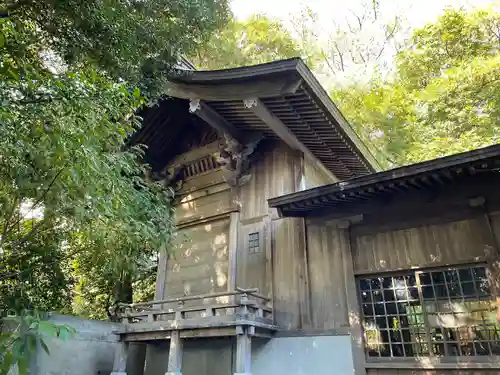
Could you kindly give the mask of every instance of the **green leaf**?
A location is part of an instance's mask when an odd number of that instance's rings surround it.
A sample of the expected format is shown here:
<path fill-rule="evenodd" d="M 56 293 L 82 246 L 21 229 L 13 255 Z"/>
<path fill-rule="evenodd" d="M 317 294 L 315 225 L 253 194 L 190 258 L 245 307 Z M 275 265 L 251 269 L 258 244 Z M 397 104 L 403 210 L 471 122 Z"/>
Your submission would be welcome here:
<path fill-rule="evenodd" d="M 58 329 L 56 325 L 50 322 L 46 321 L 40 321 L 39 326 L 39 332 L 50 337 L 56 337 L 58 332 Z"/>
<path fill-rule="evenodd" d="M 50 353 L 49 349 L 47 345 L 43 339 L 44 338 L 39 338 L 40 344 L 43 349 L 47 355 L 50 355 Z"/>
<path fill-rule="evenodd" d="M 30 357 L 21 357 L 23 358 L 19 358 L 17 364 L 19 372 L 19 375 L 23 375 L 27 374 L 28 370 L 29 370 L 28 365 L 28 358 Z"/>

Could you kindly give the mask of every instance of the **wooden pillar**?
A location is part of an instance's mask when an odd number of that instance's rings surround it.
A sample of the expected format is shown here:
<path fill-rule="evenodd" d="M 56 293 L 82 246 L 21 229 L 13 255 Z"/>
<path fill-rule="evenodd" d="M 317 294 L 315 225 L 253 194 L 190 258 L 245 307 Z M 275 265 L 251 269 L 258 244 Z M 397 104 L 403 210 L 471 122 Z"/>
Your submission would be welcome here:
<path fill-rule="evenodd" d="M 238 230 L 240 223 L 240 212 L 236 211 L 230 214 L 229 234 L 228 249 L 228 274 L 227 289 L 229 293 L 235 290 L 237 286 L 236 283 L 237 257 L 238 241 Z M 239 286 L 242 287 L 247 287 L 245 286 Z"/>
<path fill-rule="evenodd" d="M 251 340 L 250 327 L 236 327 L 239 331 L 236 337 L 237 342 L 236 347 L 236 358 L 235 375 L 251 375 Z"/>
<path fill-rule="evenodd" d="M 110 375 L 126 375 L 126 367 L 127 359 L 128 355 L 129 343 L 123 341 L 118 343 L 118 346 L 115 351 L 113 366 L 113 370 Z"/>
<path fill-rule="evenodd" d="M 354 371 L 354 375 L 366 375 L 366 361 L 365 357 L 363 333 L 360 308 L 359 307 L 352 255 L 351 239 L 350 228 L 351 222 L 346 220 L 339 223 L 337 227 L 340 232 L 342 243 L 342 260 L 344 275 L 346 294 L 346 299 L 348 311 L 348 316 L 351 333 L 351 340 Z"/>
<path fill-rule="evenodd" d="M 169 353 L 168 363 L 168 367 L 166 375 L 182 375 L 181 368 L 182 364 L 183 346 L 183 342 L 180 336 L 180 331 L 176 330 L 171 332 L 170 344 Z"/>

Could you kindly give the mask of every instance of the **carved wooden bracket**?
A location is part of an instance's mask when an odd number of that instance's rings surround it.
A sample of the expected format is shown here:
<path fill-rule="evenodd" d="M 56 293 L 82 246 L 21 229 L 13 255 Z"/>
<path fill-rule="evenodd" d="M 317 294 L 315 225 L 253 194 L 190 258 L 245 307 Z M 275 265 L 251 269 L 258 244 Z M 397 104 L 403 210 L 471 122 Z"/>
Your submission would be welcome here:
<path fill-rule="evenodd" d="M 241 144 L 229 135 L 224 133 L 224 138 L 220 150 L 216 156 L 216 160 L 221 166 L 225 172 L 224 180 L 231 186 L 234 187 L 242 186 L 250 180 L 251 176 L 250 170 L 254 157 L 254 152 L 257 146 L 262 139 L 261 136 L 245 144 Z"/>
<path fill-rule="evenodd" d="M 185 178 L 185 164 L 179 164 L 170 169 L 166 169 L 161 172 L 149 172 L 146 178 L 147 180 L 160 183 L 166 188 L 171 188 L 175 192 L 179 191 L 182 187 L 183 182 Z"/>

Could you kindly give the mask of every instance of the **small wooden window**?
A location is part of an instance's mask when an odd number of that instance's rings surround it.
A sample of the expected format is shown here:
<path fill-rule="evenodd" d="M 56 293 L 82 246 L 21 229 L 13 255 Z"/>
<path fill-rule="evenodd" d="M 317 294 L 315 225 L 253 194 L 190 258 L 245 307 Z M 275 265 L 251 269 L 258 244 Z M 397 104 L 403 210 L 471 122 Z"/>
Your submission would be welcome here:
<path fill-rule="evenodd" d="M 258 253 L 260 250 L 260 239 L 259 232 L 253 232 L 255 233 L 250 233 L 248 239 L 248 250 L 250 254 Z"/>

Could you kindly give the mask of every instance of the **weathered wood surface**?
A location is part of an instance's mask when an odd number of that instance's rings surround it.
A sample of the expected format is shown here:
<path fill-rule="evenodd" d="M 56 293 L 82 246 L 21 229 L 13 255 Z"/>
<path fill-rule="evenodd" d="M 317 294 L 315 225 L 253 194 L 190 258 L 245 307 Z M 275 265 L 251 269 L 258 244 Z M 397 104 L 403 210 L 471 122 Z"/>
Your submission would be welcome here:
<path fill-rule="evenodd" d="M 202 174 L 188 178 L 183 182 L 182 189 L 179 191 L 182 193 L 188 193 L 211 187 L 220 184 L 225 183 L 224 176 L 224 171 L 220 168 L 208 173 Z"/>
<path fill-rule="evenodd" d="M 232 327 L 258 327 L 265 331 L 274 331 L 278 328 L 273 324 L 273 311 L 269 303 L 270 299 L 260 293 L 255 289 L 245 289 L 239 288 L 230 292 L 213 293 L 197 296 L 190 296 L 158 300 L 133 304 L 120 304 L 122 321 L 124 322 L 124 328 L 117 332 L 123 335 L 126 341 L 164 339 L 172 336 L 171 331 L 181 331 L 180 337 L 199 337 L 229 335 L 237 334 L 237 330 L 227 330 Z M 225 303 L 219 303 L 224 297 L 228 301 Z M 187 306 L 187 302 L 193 302 L 193 306 Z M 163 332 L 163 336 L 156 333 Z"/>
<path fill-rule="evenodd" d="M 259 222 L 240 226 L 240 238 L 238 243 L 237 256 L 237 285 L 244 285 L 250 288 L 257 288 L 266 295 L 270 295 L 271 292 L 270 283 L 271 276 L 266 268 L 267 240 L 267 235 L 263 221 Z M 258 252 L 249 252 L 249 234 L 258 232 L 260 244 Z"/>
<path fill-rule="evenodd" d="M 359 228 L 353 228 L 353 255 L 355 273 L 362 273 L 379 272 L 404 269 L 409 269 L 413 267 L 435 266 L 480 261 L 485 259 L 487 249 L 494 245 L 484 216 L 479 216 L 457 221 L 447 222 L 431 225 L 423 225 L 412 228 L 397 230 L 390 230 L 369 234 L 358 233 Z"/>
<path fill-rule="evenodd" d="M 269 208 L 266 199 L 294 192 L 295 190 L 295 164 L 300 162 L 301 155 L 282 143 L 275 143 L 270 150 L 266 150 L 256 162 L 252 170 L 252 178 L 241 189 L 240 199 L 241 209 L 241 219 L 243 223 L 256 218 L 262 218 L 269 214 Z"/>
<path fill-rule="evenodd" d="M 307 240 L 311 296 L 311 308 L 312 312 L 311 323 L 313 329 L 323 329 L 325 330 L 348 326 L 348 315 L 345 288 L 344 272 L 341 260 L 343 255 L 342 240 L 336 227 L 315 223 L 307 225 Z"/>
<path fill-rule="evenodd" d="M 217 215 L 226 214 L 232 211 L 232 197 L 229 189 L 225 190 L 219 190 L 213 189 L 208 191 L 208 194 L 203 196 L 193 193 L 185 195 L 182 198 L 175 206 L 175 217 L 177 225 L 181 226 L 189 222 L 194 222 L 201 219 L 206 219 Z"/>
<path fill-rule="evenodd" d="M 336 177 L 332 175 L 332 173 L 317 165 L 317 160 L 312 159 L 304 156 L 304 170 L 305 188 L 310 189 L 315 187 L 334 183 L 338 181 Z"/>
<path fill-rule="evenodd" d="M 273 238 L 273 279 L 275 319 L 276 324 L 282 329 L 288 330 L 301 329 L 310 327 L 311 321 L 309 292 L 309 279 L 307 267 L 307 256 L 305 244 L 305 230 L 304 219 L 286 219 L 276 220 L 272 222 Z"/>
<path fill-rule="evenodd" d="M 185 228 L 179 231 L 175 240 L 174 251 L 170 254 L 166 276 L 165 297 L 174 297 L 197 294 L 226 291 L 228 284 L 228 257 L 229 235 L 229 219 L 221 219 Z"/>

